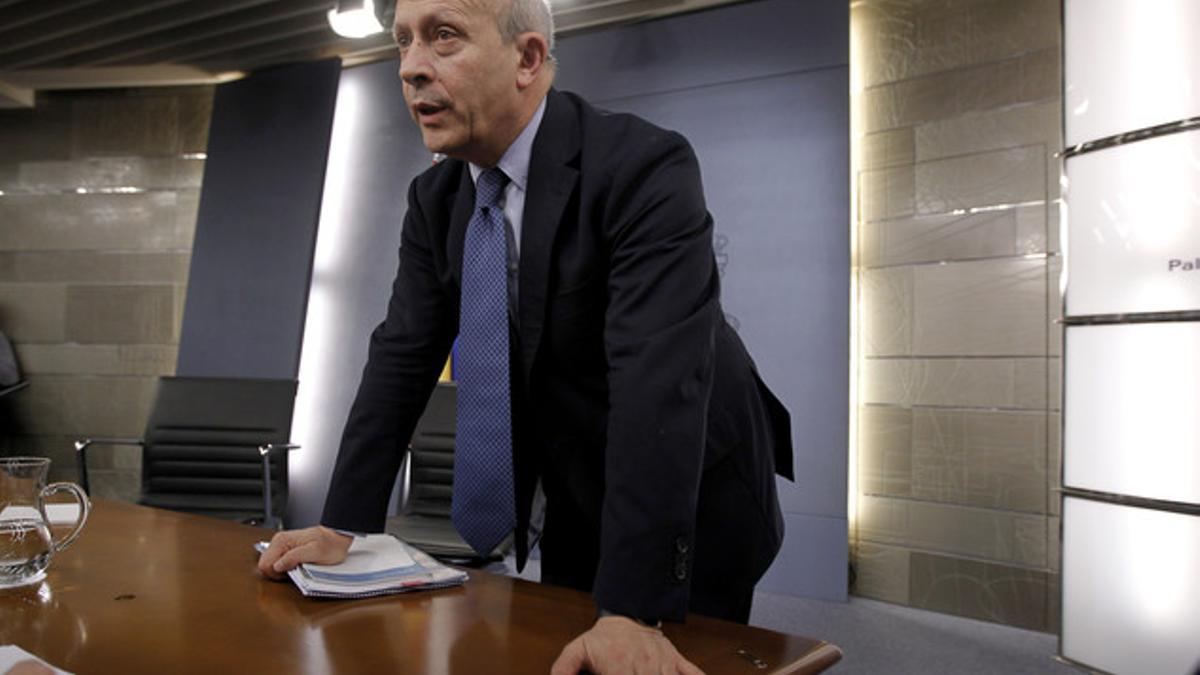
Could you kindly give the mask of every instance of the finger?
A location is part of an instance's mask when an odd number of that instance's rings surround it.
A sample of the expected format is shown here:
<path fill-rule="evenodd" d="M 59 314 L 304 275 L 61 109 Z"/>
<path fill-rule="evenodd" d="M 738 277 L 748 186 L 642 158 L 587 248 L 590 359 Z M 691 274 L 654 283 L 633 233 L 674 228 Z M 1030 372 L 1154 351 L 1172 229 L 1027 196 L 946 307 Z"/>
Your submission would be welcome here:
<path fill-rule="evenodd" d="M 678 656 L 677 671 L 680 675 L 704 675 L 703 671 L 697 666 L 681 656 Z"/>
<path fill-rule="evenodd" d="M 586 653 L 583 648 L 581 640 L 577 638 L 567 645 L 562 651 L 553 665 L 551 671 L 551 675 L 577 675 L 585 665 Z"/>
<path fill-rule="evenodd" d="M 301 563 L 310 562 L 320 562 L 319 547 L 316 542 L 309 541 L 293 547 L 289 549 L 273 563 L 272 568 L 276 572 L 282 573 L 291 570 Z"/>
<path fill-rule="evenodd" d="M 278 579 L 282 577 L 274 570 L 274 565 L 294 544 L 294 537 L 291 532 L 280 532 L 273 537 L 266 551 L 261 554 L 258 563 L 258 568 L 260 572 L 269 577 Z"/>

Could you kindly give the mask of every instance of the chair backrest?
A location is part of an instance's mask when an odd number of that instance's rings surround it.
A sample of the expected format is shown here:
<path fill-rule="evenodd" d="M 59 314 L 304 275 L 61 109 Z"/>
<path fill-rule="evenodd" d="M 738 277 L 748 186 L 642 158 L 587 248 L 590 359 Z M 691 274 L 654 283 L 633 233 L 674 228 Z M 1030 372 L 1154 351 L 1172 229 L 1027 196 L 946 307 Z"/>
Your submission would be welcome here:
<path fill-rule="evenodd" d="M 163 376 L 159 381 L 154 404 L 144 438 L 142 504 L 236 519 L 262 517 L 262 461 L 257 447 L 270 443 L 287 443 L 297 384 L 295 380 L 278 380 Z M 271 456 L 272 499 L 276 515 L 283 513 L 287 494 L 287 451 L 276 451 Z"/>
<path fill-rule="evenodd" d="M 20 371 L 10 342 L 3 332 L 0 332 L 0 389 L 13 386 L 17 384 L 21 381 Z"/>
<path fill-rule="evenodd" d="M 456 424 L 456 388 L 454 384 L 443 382 L 436 386 L 418 423 L 411 442 L 409 477 L 409 489 L 402 513 L 450 518 L 451 510 Z"/>

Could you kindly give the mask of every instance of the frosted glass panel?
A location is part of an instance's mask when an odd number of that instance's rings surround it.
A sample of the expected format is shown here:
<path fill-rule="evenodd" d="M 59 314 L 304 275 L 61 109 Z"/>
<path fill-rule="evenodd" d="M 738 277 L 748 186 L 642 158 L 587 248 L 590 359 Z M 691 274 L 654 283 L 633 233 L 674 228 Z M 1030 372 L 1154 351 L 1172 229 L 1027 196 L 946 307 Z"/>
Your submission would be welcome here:
<path fill-rule="evenodd" d="M 1200 517 L 1129 507 L 1068 497 L 1064 500 L 1063 557 L 1063 621 L 1061 649 L 1064 656 L 1084 664 L 1119 675 L 1186 675 L 1200 665 L 1200 542 Z"/>
<path fill-rule="evenodd" d="M 1064 449 L 1064 485 L 1131 496 L 1200 504 L 1200 340 L 1200 322 L 1087 326 L 1069 326 L 1066 330 Z"/>
<path fill-rule="evenodd" d="M 1065 0 L 1065 138 L 1068 146 L 1124 132 L 1200 115 L 1200 40 L 1195 39 L 1200 30 L 1200 3 L 1194 0 Z"/>
<path fill-rule="evenodd" d="M 1099 314 L 1200 309 L 1200 131 L 1191 131 L 1128 144 L 1072 157 L 1066 161 L 1068 233 L 1066 255 L 1067 274 L 1066 311 L 1071 316 Z"/>

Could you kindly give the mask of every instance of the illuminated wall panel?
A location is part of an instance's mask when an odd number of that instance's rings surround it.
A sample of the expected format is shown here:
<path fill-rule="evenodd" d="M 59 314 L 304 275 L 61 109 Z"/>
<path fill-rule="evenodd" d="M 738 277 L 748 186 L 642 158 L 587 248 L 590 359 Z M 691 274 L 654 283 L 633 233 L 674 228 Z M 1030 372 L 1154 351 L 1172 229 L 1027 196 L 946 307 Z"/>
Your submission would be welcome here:
<path fill-rule="evenodd" d="M 1067 146 L 1182 119 L 1200 114 L 1200 76 L 1195 65 L 1200 64 L 1200 1 L 1183 0 L 1067 0 L 1064 18 L 1065 76 L 1064 102 Z"/>
<path fill-rule="evenodd" d="M 1065 304 L 1070 315 L 1087 315 L 1200 309 L 1200 129 L 1121 145 L 1069 158 L 1066 164 L 1069 235 L 1067 259 L 1068 282 Z"/>
<path fill-rule="evenodd" d="M 1200 516 L 1145 509 L 1069 497 L 1064 501 L 1063 556 L 1063 623 L 1061 649 L 1064 656 L 1111 673 L 1186 675 L 1200 667 L 1200 643 L 1196 630 L 1200 620 Z"/>
<path fill-rule="evenodd" d="M 1069 357 L 1065 363 L 1064 486 L 1169 501 L 1200 503 L 1200 396 L 1200 322 L 1068 326 L 1066 340 Z"/>

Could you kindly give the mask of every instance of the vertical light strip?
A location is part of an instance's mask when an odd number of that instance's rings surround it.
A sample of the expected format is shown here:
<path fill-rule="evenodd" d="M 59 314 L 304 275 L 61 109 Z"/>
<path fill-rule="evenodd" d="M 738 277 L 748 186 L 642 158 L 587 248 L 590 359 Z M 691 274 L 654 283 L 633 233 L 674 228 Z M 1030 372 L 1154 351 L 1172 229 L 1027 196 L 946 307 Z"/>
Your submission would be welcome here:
<path fill-rule="evenodd" d="M 862 161 L 864 127 L 862 102 L 864 74 L 863 28 L 855 21 L 857 2 L 851 2 L 850 18 L 850 157 L 849 161 L 850 193 L 850 253 L 849 370 L 849 415 L 847 477 L 847 515 L 851 549 L 857 546 L 857 525 L 859 490 L 859 411 L 864 366 L 862 362 L 860 329 L 862 305 L 860 295 L 860 283 L 861 265 L 859 240 L 862 222 L 858 177 Z"/>
<path fill-rule="evenodd" d="M 345 377 L 329 363 L 338 347 L 335 343 L 335 332 L 343 321 L 336 301 L 340 270 L 345 270 L 352 262 L 346 260 L 347 219 L 351 216 L 352 206 L 349 196 L 360 177 L 356 174 L 352 160 L 362 107 L 360 84 L 352 78 L 342 76 L 338 91 L 318 230 L 299 370 L 299 383 L 290 438 L 302 447 L 289 458 L 290 491 L 294 494 L 289 507 L 289 527 L 311 525 L 312 514 L 302 514 L 297 522 L 297 504 L 314 502 L 313 496 L 323 493 L 326 487 L 323 483 L 335 448 L 324 447 L 330 438 L 336 438 L 341 430 L 326 428 L 331 424 L 341 424 L 327 413 L 326 396 L 335 377 Z"/>

